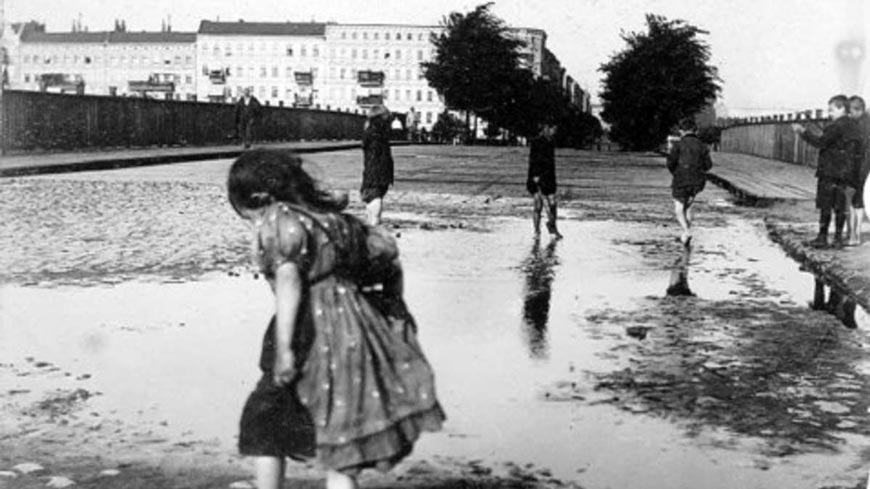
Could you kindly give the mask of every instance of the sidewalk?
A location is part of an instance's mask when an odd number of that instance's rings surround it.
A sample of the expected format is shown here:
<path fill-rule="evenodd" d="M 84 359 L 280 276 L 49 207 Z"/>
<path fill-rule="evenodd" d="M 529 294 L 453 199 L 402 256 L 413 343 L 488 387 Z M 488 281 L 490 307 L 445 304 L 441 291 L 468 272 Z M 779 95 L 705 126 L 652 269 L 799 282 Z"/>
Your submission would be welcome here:
<path fill-rule="evenodd" d="M 192 147 L 174 147 L 131 149 L 122 149 L 90 152 L 40 153 L 0 156 L 0 177 L 7 177 L 53 173 L 112 169 L 190 161 L 235 158 L 242 154 L 243 148 L 239 145 L 226 145 L 224 146 Z M 264 148 L 290 150 L 300 153 L 310 153 L 360 148 L 360 141 L 311 141 L 256 144 L 254 148 Z"/>
<path fill-rule="evenodd" d="M 789 255 L 828 284 L 842 291 L 870 313 L 870 224 L 864 223 L 861 247 L 819 250 L 806 245 L 817 233 L 818 214 L 814 203 L 816 184 L 813 168 L 746 155 L 729 153 L 713 153 L 714 167 L 708 176 L 710 181 L 728 190 L 746 201 L 764 205 L 765 221 L 770 237 L 782 246 Z"/>

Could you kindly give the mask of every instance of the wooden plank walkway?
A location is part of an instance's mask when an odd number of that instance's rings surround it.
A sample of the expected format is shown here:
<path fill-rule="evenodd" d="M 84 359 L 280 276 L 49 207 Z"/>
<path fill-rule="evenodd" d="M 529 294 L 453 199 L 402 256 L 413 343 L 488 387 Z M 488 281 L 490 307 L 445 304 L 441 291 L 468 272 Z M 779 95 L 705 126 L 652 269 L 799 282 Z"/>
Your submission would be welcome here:
<path fill-rule="evenodd" d="M 766 201 L 787 200 L 792 201 L 811 200 L 815 198 L 816 187 L 815 168 L 747 155 L 732 153 L 716 153 L 712 154 L 714 165 L 708 177 L 711 181 L 741 196 L 755 200 Z"/>

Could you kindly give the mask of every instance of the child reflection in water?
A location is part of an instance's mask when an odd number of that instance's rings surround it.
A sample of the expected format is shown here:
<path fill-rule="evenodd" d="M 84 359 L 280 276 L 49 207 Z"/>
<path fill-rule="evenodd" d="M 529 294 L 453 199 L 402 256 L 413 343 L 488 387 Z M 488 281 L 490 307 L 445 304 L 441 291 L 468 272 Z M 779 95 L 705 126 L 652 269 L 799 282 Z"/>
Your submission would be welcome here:
<path fill-rule="evenodd" d="M 556 241 L 551 241 L 546 247 L 541 248 L 540 239 L 536 238 L 529 256 L 528 256 L 521 267 L 525 278 L 523 312 L 523 331 L 529 348 L 530 356 L 537 359 L 547 359 L 548 353 L 547 330 L 554 272 L 554 267 L 559 263 L 555 255 Z"/>
<path fill-rule="evenodd" d="M 672 269 L 669 285 L 666 291 L 666 296 L 685 296 L 694 297 L 695 295 L 690 289 L 688 281 L 689 265 L 691 254 L 691 247 L 684 247 L 680 255 L 674 263 Z"/>

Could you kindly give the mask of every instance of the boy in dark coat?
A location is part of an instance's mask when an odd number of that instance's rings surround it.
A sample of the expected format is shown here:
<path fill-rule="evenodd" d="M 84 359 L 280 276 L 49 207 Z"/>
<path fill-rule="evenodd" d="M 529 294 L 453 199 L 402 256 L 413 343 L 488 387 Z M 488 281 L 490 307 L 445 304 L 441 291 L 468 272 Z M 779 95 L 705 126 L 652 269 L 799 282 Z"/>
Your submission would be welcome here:
<path fill-rule="evenodd" d="M 394 181 L 394 164 L 389 143 L 391 114 L 384 106 L 380 105 L 374 107 L 369 111 L 363 137 L 364 168 L 361 189 L 361 198 L 366 205 L 367 217 L 369 224 L 376 226 L 380 224 L 383 205 L 383 198 Z"/>
<path fill-rule="evenodd" d="M 556 126 L 549 124 L 544 124 L 541 129 L 539 135 L 530 140 L 528 176 L 526 184 L 528 192 L 533 195 L 534 201 L 533 226 L 536 237 L 540 232 L 540 225 L 541 213 L 546 200 L 547 222 L 547 229 L 553 239 L 561 239 L 562 237 L 557 228 L 556 174 L 555 165 L 555 145 L 554 138 Z"/>
<path fill-rule="evenodd" d="M 713 167 L 708 146 L 697 137 L 694 119 L 686 118 L 679 123 L 680 139 L 674 143 L 667 157 L 667 168 L 673 176 L 672 183 L 672 196 L 674 201 L 676 218 L 682 230 L 682 234 L 680 240 L 686 247 L 690 246 L 692 237 L 691 233 L 692 219 L 692 206 L 697 195 L 704 189 L 706 181 L 706 173 Z"/>
<path fill-rule="evenodd" d="M 850 219 L 850 234 L 848 245 L 857 246 L 861 244 L 861 228 L 865 212 L 864 191 L 870 168 L 870 114 L 867 113 L 864 99 L 859 96 L 851 96 L 850 101 L 850 111 L 849 116 L 855 121 L 861 141 L 861 149 L 857 157 L 858 161 L 855 167 L 855 185 L 856 191 L 852 203 Z"/>
<path fill-rule="evenodd" d="M 828 109 L 832 122 L 826 126 L 820 134 L 810 132 L 801 124 L 793 124 L 794 131 L 810 144 L 820 149 L 819 153 L 816 174 L 818 181 L 817 185 L 816 206 L 820 211 L 819 230 L 818 236 L 810 243 L 813 247 L 822 248 L 828 247 L 828 231 L 832 216 L 835 212 L 835 230 L 834 245 L 839 248 L 845 244 L 843 232 L 850 203 L 854 194 L 854 166 L 857 153 L 860 147 L 860 139 L 855 123 L 848 116 L 849 101 L 845 95 L 836 95 L 829 100 Z"/>
<path fill-rule="evenodd" d="M 253 126 L 259 116 L 261 106 L 259 102 L 251 93 L 251 88 L 245 88 L 243 97 L 240 98 L 236 106 L 235 115 L 235 121 L 237 128 L 237 132 L 242 141 L 245 149 L 250 148 L 253 138 Z"/>

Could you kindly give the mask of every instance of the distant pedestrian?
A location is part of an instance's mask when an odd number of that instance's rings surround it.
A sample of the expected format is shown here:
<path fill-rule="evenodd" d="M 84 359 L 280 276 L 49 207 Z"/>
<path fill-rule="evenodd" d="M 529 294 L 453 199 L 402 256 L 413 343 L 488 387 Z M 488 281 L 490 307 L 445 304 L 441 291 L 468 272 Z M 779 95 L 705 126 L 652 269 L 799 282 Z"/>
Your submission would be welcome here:
<path fill-rule="evenodd" d="M 341 211 L 346 203 L 323 191 L 303 169 L 300 159 L 283 152 L 257 150 L 244 153 L 231 167 L 227 184 L 230 203 L 239 215 L 252 225 L 255 260 L 274 293 L 275 313 L 263 339 L 260 361 L 261 378 L 245 405 L 240 423 L 239 450 L 244 455 L 254 457 L 258 489 L 276 489 L 282 486 L 286 459 L 302 460 L 314 457 L 327 471 L 327 489 L 354 489 L 358 473 L 365 468 L 389 469 L 409 454 L 421 432 L 439 430 L 445 417 L 435 394 L 433 373 L 416 338 L 416 325 L 403 307 L 401 270 L 394 238 Z M 367 289 L 380 284 L 384 300 L 375 300 Z"/>
<path fill-rule="evenodd" d="M 561 239 L 562 237 L 557 228 L 557 200 L 556 196 L 557 186 L 555 162 L 555 143 L 554 138 L 556 126 L 546 122 L 541 127 L 538 135 L 529 140 L 529 163 L 526 187 L 528 192 L 532 195 L 534 200 L 533 217 L 533 228 L 536 236 L 540 234 L 541 211 L 546 208 L 547 218 L 546 224 L 549 234 L 555 239 Z"/>
<path fill-rule="evenodd" d="M 366 205 L 367 218 L 370 225 L 376 226 L 380 225 L 383 206 L 383 199 L 389 188 L 394 182 L 394 163 L 390 148 L 391 114 L 382 104 L 371 108 L 368 113 L 363 138 L 363 145 L 364 165 L 361 189 L 361 198 Z"/>
<path fill-rule="evenodd" d="M 667 159 L 667 167 L 673 177 L 671 186 L 676 218 L 682 230 L 680 241 L 684 246 L 690 247 L 692 238 L 693 205 L 698 194 L 704 189 L 706 182 L 706 174 L 713 167 L 709 148 L 696 134 L 697 127 L 693 118 L 685 118 L 679 124 L 680 139 L 672 142 Z"/>
<path fill-rule="evenodd" d="M 855 156 L 860 146 L 860 139 L 855 122 L 848 117 L 849 101 L 845 95 L 836 95 L 829 100 L 828 111 L 832 120 L 821 132 L 811 131 L 799 124 L 793 124 L 794 131 L 810 144 L 820 149 L 819 153 L 816 174 L 817 180 L 816 208 L 820 211 L 819 232 L 817 236 L 810 244 L 818 248 L 828 248 L 828 233 L 833 213 L 835 216 L 835 227 L 834 246 L 839 248 L 845 245 L 843 233 L 852 199 L 855 191 L 854 171 Z"/>
<path fill-rule="evenodd" d="M 861 233 L 862 223 L 867 213 L 865 205 L 865 196 L 867 185 L 868 174 L 870 174 L 870 115 L 866 110 L 865 100 L 859 96 L 851 96 L 850 101 L 850 117 L 855 121 L 861 141 L 861 146 L 858 156 L 858 162 L 855 166 L 855 195 L 852 201 L 852 206 L 850 218 L 850 235 L 848 244 L 852 246 L 861 245 Z"/>
<path fill-rule="evenodd" d="M 252 94 L 251 88 L 249 87 L 244 89 L 244 93 L 237 103 L 235 113 L 235 120 L 238 136 L 242 141 L 245 149 L 250 148 L 254 137 L 254 127 L 260 115 L 261 105 L 257 99 Z"/>

